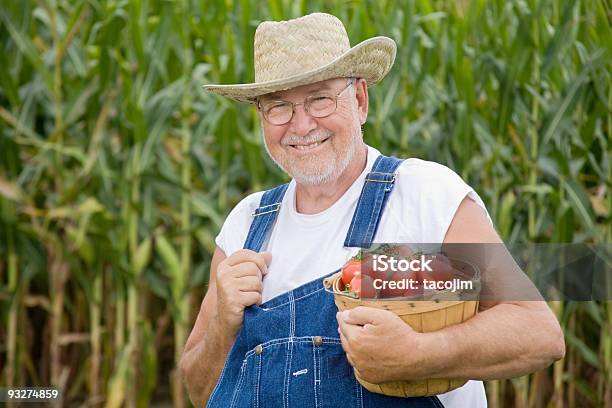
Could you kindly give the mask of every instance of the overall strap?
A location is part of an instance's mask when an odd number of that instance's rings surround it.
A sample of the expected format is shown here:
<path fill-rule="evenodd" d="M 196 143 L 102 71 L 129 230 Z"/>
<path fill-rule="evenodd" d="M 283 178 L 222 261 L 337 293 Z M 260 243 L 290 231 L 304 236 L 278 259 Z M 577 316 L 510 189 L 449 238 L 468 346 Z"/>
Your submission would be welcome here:
<path fill-rule="evenodd" d="M 397 158 L 380 155 L 376 160 L 371 170 L 366 176 L 364 184 L 344 243 L 344 247 L 358 247 L 367 248 L 371 246 L 389 195 L 393 188 L 396 177 L 395 172 L 403 160 Z"/>
<path fill-rule="evenodd" d="M 252 213 L 253 219 L 247 236 L 243 248 L 259 252 L 274 224 L 283 198 L 289 184 L 287 183 L 269 190 L 264 193 L 260 201 L 259 207 Z"/>

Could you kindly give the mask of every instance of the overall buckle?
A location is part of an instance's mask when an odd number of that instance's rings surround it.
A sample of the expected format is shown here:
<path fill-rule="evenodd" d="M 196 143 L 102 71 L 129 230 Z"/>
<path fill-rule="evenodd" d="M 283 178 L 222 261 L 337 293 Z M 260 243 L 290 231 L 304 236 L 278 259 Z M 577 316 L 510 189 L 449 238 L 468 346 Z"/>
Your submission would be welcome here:
<path fill-rule="evenodd" d="M 280 203 L 276 203 L 263 206 L 257 208 L 257 209 L 252 212 L 252 216 L 254 217 L 278 211 L 280 208 L 281 203 L 279 202 Z M 258 213 L 258 210 L 263 210 L 267 208 L 271 208 L 269 209 Z"/>
<path fill-rule="evenodd" d="M 396 179 L 397 175 L 397 173 L 378 172 L 374 171 L 373 172 L 369 172 L 368 175 L 365 180 L 367 182 L 392 183 L 394 183 Z M 391 175 L 391 180 L 379 179 L 372 179 L 367 177 L 370 175 L 373 174 Z"/>

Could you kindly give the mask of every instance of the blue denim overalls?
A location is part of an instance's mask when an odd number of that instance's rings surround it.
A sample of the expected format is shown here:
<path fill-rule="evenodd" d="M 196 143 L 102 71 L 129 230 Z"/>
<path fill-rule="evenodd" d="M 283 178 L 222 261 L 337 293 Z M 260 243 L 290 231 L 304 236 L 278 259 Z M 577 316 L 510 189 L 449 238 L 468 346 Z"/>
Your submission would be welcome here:
<path fill-rule="evenodd" d="M 272 408 L 314 407 L 365 408 L 382 407 L 387 408 L 402 407 L 419 408 L 443 406 L 437 397 L 397 398 L 369 392 L 358 383 L 341 345 L 336 317 L 337 310 L 332 295 L 324 290 L 321 277 L 263 303 L 246 308 L 243 325 L 229 354 L 219 380 L 209 400 L 208 407 L 231 408 L 235 407 Z M 402 160 L 381 155 L 376 160 L 371 171 L 367 176 L 344 245 L 346 247 L 370 247 L 384 208 L 395 181 L 394 173 Z M 258 252 L 272 228 L 282 199 L 287 188 L 286 184 L 265 192 L 256 211 L 244 247 Z M 381 348 L 385 344 L 381 338 Z"/>

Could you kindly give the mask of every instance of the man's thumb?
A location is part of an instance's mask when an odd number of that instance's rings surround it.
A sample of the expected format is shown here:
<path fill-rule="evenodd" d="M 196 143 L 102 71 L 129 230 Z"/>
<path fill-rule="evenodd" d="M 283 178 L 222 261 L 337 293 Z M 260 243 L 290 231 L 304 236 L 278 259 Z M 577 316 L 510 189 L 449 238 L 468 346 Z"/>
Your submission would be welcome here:
<path fill-rule="evenodd" d="M 265 251 L 260 253 L 263 255 L 265 261 L 267 266 L 269 266 L 272 259 L 272 254 L 269 252 Z"/>
<path fill-rule="evenodd" d="M 377 310 L 373 308 L 362 307 L 358 307 L 353 309 L 344 311 L 342 317 L 345 322 L 349 324 L 357 325 L 374 324 L 377 316 Z"/>

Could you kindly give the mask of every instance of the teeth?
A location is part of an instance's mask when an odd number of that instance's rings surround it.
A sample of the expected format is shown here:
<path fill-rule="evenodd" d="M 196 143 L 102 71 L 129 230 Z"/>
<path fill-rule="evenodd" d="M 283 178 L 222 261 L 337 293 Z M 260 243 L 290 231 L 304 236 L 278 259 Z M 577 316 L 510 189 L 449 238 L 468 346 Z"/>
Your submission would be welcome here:
<path fill-rule="evenodd" d="M 294 145 L 295 148 L 299 150 L 309 150 L 315 148 L 327 140 L 327 138 L 321 141 L 314 142 L 310 144 L 304 145 Z"/>
<path fill-rule="evenodd" d="M 299 150 L 308 150 L 316 147 L 320 144 L 322 144 L 319 142 L 315 142 L 307 145 L 295 145 L 295 148 Z"/>

